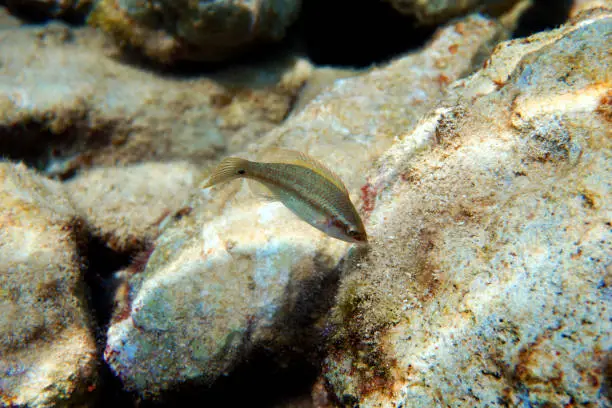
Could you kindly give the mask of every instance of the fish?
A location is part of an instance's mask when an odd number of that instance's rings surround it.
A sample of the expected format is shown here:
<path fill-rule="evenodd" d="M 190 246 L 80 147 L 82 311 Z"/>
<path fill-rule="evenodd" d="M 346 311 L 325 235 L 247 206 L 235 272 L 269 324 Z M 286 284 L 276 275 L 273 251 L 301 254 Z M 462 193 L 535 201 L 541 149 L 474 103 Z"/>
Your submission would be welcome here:
<path fill-rule="evenodd" d="M 267 154 L 270 159 L 263 161 L 252 161 L 237 157 L 228 157 L 222 160 L 214 170 L 203 188 L 207 188 L 237 179 L 246 179 L 257 183 L 258 187 L 250 184 L 252 191 L 258 195 L 274 201 L 279 201 L 301 219 L 331 237 L 352 243 L 364 244 L 368 242 L 367 234 L 361 218 L 350 199 L 348 191 L 339 177 L 322 163 L 305 153 L 283 149 L 270 149 Z"/>

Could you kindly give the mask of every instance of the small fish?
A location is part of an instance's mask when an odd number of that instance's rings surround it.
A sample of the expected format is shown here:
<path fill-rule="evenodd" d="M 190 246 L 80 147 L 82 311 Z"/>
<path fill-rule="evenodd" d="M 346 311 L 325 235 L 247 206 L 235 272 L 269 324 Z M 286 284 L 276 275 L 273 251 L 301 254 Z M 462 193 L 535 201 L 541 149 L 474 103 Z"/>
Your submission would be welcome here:
<path fill-rule="evenodd" d="M 319 162 L 306 154 L 289 150 L 274 149 L 275 157 L 264 162 L 257 162 L 235 157 L 225 158 L 213 172 L 204 188 L 239 178 L 244 178 L 261 183 L 266 191 L 258 193 L 271 199 L 280 201 L 296 215 L 314 227 L 335 238 L 352 243 L 367 243 L 367 235 L 361 218 L 350 200 L 348 191 L 338 176 Z M 256 191 L 255 185 L 251 188 Z"/>

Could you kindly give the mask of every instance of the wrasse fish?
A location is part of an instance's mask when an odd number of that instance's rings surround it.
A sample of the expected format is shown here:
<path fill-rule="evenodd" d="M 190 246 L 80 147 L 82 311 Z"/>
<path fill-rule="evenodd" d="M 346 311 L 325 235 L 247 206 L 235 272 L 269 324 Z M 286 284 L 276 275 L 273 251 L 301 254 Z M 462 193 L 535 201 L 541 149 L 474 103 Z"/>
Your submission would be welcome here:
<path fill-rule="evenodd" d="M 303 153 L 288 150 L 274 149 L 274 158 L 261 163 L 236 157 L 224 158 L 212 174 L 204 188 L 239 178 L 243 178 L 260 183 L 258 194 L 281 202 L 300 218 L 321 231 L 335 238 L 352 243 L 367 243 L 367 235 L 362 221 L 349 197 L 349 193 L 339 177 L 317 160 Z M 252 185 L 252 190 L 257 191 L 256 186 Z"/>

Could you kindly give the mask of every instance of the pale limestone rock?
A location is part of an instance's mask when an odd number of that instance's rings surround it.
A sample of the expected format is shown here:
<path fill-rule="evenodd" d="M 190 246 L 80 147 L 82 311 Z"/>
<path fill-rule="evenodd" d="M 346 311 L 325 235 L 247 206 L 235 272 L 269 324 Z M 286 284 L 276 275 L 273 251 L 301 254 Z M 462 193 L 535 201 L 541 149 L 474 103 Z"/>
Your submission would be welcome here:
<path fill-rule="evenodd" d="M 239 181 L 201 192 L 195 191 L 188 202 L 193 211 L 182 219 L 167 223 L 143 272 L 131 275 L 127 312 L 120 313 L 109 328 L 105 359 L 127 387 L 149 397 L 179 384 L 194 380 L 210 383 L 242 361 L 254 347 L 265 347 L 268 352 L 312 347 L 321 331 L 320 324 L 334 291 L 335 268 L 350 246 L 344 242 L 326 236 L 295 217 L 279 203 L 267 203 L 254 198 Z M 257 148 L 277 144 L 311 153 L 339 172 L 356 200 L 365 175 L 355 169 L 364 168 L 443 94 L 446 85 L 472 69 L 474 59 L 501 35 L 501 28 L 491 21 L 475 16 L 443 29 L 428 47 L 363 75 L 335 82 L 281 127 L 264 136 Z"/>
<path fill-rule="evenodd" d="M 73 29 L 57 23 L 40 27 L 30 26 L 0 31 L 0 151 L 9 158 L 23 160 L 51 175 L 67 178 L 80 169 L 94 165 L 109 166 L 146 161 L 189 160 L 202 166 L 216 161 L 220 154 L 244 149 L 244 144 L 254 140 L 261 134 L 260 129 L 278 125 L 290 110 L 293 98 L 309 73 L 300 60 L 290 58 L 188 79 L 164 75 L 124 63 L 104 49 L 102 37 L 90 28 Z M 240 133 L 239 140 L 233 141 L 233 135 Z"/>
<path fill-rule="evenodd" d="M 611 403 L 605 389 L 612 341 L 612 313 L 610 309 L 611 225 L 611 98 L 609 37 L 612 27 L 611 11 L 593 10 L 559 29 L 499 45 L 482 71 L 453 84 L 446 98 L 380 158 L 368 189 L 372 210 L 367 227 L 373 242 L 368 253 L 353 258 L 341 284 L 331 324 L 337 328 L 323 372 L 327 384 L 342 403 L 364 407 L 408 406 L 413 407 L 449 406 L 466 407 L 534 405 L 607 407 Z"/>
<path fill-rule="evenodd" d="M 50 407 L 82 403 L 87 400 L 89 386 L 95 387 L 97 371 L 96 348 L 82 282 L 82 266 L 77 247 L 80 233 L 74 212 L 59 183 L 47 179 L 20 165 L 0 161 L 0 357 L 0 405 L 7 406 Z"/>
<path fill-rule="evenodd" d="M 77 211 L 87 224 L 92 233 L 114 250 L 122 252 L 135 249 L 153 241 L 157 237 L 160 224 L 168 217 L 172 217 L 180 210 L 199 177 L 199 172 L 195 166 L 186 162 L 171 162 L 169 163 L 144 163 L 120 167 L 96 168 L 86 171 L 65 183 L 70 198 Z"/>

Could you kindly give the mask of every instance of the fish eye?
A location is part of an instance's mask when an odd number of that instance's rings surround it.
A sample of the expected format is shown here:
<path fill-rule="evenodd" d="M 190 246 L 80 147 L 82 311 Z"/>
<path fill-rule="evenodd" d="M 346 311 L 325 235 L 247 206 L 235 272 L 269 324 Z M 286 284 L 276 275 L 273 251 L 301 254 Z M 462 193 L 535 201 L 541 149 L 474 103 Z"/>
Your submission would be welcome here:
<path fill-rule="evenodd" d="M 353 229 L 349 229 L 347 232 L 347 234 L 351 237 L 356 237 L 360 235 L 358 230 Z"/>

